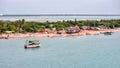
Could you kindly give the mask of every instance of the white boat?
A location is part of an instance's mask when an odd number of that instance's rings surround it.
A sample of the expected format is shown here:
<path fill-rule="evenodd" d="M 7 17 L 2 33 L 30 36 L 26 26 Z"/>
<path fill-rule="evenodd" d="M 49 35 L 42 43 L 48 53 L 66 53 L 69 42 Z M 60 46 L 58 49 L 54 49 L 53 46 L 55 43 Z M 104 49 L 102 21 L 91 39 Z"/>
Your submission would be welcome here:
<path fill-rule="evenodd" d="M 27 40 L 24 46 L 24 48 L 39 48 L 40 46 L 40 41 L 38 40 Z"/>

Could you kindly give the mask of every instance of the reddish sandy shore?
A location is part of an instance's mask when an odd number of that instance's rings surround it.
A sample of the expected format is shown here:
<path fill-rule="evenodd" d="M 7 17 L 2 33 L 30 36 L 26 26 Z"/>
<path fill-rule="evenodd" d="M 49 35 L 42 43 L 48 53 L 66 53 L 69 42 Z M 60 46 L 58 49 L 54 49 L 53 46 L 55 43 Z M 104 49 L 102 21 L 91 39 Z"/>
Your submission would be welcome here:
<path fill-rule="evenodd" d="M 113 29 L 108 29 L 94 30 L 82 30 L 78 33 L 68 34 L 65 33 L 65 31 L 62 31 L 62 34 L 57 34 L 56 32 L 52 33 L 47 34 L 49 33 L 37 33 L 39 32 L 35 33 L 19 33 L 5 34 L 0 34 L 0 37 L 4 37 L 15 38 L 22 37 L 20 38 L 27 37 L 53 37 L 66 36 L 72 36 L 85 35 L 99 35 L 100 33 L 109 32 L 115 32 L 120 31 L 120 28 L 117 28 Z"/>

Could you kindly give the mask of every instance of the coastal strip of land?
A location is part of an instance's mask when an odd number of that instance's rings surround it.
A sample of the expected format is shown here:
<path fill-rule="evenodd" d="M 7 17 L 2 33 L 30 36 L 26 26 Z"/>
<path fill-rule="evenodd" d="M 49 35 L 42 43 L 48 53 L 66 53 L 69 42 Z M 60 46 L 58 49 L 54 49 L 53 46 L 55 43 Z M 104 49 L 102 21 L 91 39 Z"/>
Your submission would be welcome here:
<path fill-rule="evenodd" d="M 11 21 L 6 21 L 0 20 L 0 38 L 5 38 L 22 37 L 20 38 L 25 37 L 51 37 L 66 36 L 70 36 L 85 35 L 98 35 L 102 33 L 109 32 L 113 32 L 120 31 L 120 19 L 103 20 L 79 20 L 75 19 L 74 21 L 70 20 L 64 21 L 66 20 L 54 22 L 45 21 L 47 22 L 38 22 L 31 21 L 29 22 L 24 20 L 26 19 L 19 19 L 21 20 Z"/>
<path fill-rule="evenodd" d="M 44 32 L 40 33 L 42 32 L 30 33 L 18 33 L 4 34 L 0 34 L 0 37 L 8 37 L 9 35 L 9 38 L 18 38 L 31 37 L 55 37 L 68 36 L 77 36 L 90 35 L 98 35 L 102 33 L 109 32 L 116 32 L 120 31 L 120 28 L 117 28 L 113 29 L 109 29 L 95 30 L 81 30 L 81 31 L 77 33 L 69 34 L 65 33 L 65 31 L 61 31 L 63 32 L 61 34 L 57 34 L 57 32 L 49 33 Z"/>

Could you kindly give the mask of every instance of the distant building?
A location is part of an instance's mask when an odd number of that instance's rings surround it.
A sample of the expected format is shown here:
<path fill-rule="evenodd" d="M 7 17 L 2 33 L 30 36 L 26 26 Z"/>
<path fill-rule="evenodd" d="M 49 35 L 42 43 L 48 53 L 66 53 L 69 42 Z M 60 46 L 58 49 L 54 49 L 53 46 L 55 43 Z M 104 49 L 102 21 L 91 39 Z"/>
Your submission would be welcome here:
<path fill-rule="evenodd" d="M 100 30 L 102 28 L 98 27 L 93 27 L 87 26 L 83 26 L 82 29 L 85 30 Z"/>
<path fill-rule="evenodd" d="M 106 29 L 109 28 L 103 25 L 99 25 L 101 26 L 97 26 L 101 29 Z"/>
<path fill-rule="evenodd" d="M 90 28 L 90 26 L 83 26 L 82 29 L 85 30 L 89 30 Z"/>
<path fill-rule="evenodd" d="M 70 27 L 66 28 L 65 32 L 69 34 L 76 33 L 80 32 L 80 28 L 77 26 L 73 26 L 75 27 Z"/>
<path fill-rule="evenodd" d="M 10 33 L 14 33 L 16 31 L 5 31 L 5 33 L 10 34 Z"/>
<path fill-rule="evenodd" d="M 62 31 L 57 31 L 57 34 L 62 34 Z"/>

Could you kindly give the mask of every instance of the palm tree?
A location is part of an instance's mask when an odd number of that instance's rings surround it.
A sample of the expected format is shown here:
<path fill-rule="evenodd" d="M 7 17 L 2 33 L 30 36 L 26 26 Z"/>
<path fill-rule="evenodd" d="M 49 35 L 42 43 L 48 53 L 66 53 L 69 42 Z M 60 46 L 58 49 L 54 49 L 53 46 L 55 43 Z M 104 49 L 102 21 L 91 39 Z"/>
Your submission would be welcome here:
<path fill-rule="evenodd" d="M 23 27 L 25 23 L 25 19 L 20 20 L 16 21 L 17 23 L 16 24 L 18 27 L 19 32 L 22 32 L 23 31 Z"/>
<path fill-rule="evenodd" d="M 0 27 L 3 27 L 4 25 L 3 21 L 0 20 Z"/>
<path fill-rule="evenodd" d="M 23 31 L 23 27 L 25 23 L 25 19 L 22 19 L 20 23 L 20 32 Z"/>

